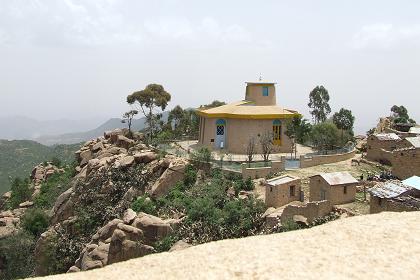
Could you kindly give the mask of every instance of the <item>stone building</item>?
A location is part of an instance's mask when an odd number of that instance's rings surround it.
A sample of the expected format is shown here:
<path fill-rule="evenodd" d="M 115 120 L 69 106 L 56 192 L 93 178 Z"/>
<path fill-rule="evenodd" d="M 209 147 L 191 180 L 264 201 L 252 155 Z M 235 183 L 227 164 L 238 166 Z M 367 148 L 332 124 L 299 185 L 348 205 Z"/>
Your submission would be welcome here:
<path fill-rule="evenodd" d="M 392 152 L 392 156 L 391 160 L 392 164 L 392 171 L 393 175 L 402 180 L 410 177 L 415 175 L 420 176 L 420 144 L 419 146 L 408 148 L 397 149 Z"/>
<path fill-rule="evenodd" d="M 415 211 L 420 210 L 420 191 L 407 185 L 402 182 L 396 180 L 394 181 L 383 182 L 379 183 L 369 190 L 370 196 L 370 214 L 378 213 L 384 211 L 400 212 L 407 211 Z"/>
<path fill-rule="evenodd" d="M 386 151 L 390 152 L 397 148 L 399 143 L 400 143 L 401 139 L 397 134 L 393 133 L 382 133 L 378 134 L 374 134 L 369 136 L 367 140 L 367 153 L 366 157 L 368 160 L 375 161 L 391 165 L 389 155 Z"/>
<path fill-rule="evenodd" d="M 258 82 L 246 82 L 245 100 L 209 109 L 201 110 L 196 110 L 200 118 L 199 127 L 199 144 L 214 149 L 223 149 L 227 152 L 242 154 L 246 154 L 247 147 L 251 138 L 255 139 L 257 151 L 255 152 L 260 152 L 259 138 L 268 133 L 273 140 L 274 146 L 274 152 L 291 152 L 291 141 L 285 134 L 287 123 L 295 116 L 301 115 L 297 111 L 277 106 L 275 83 L 258 81 Z"/>
<path fill-rule="evenodd" d="M 265 202 L 268 207 L 273 207 L 277 208 L 287 204 L 293 201 L 303 201 L 303 194 L 301 191 L 301 180 L 300 178 L 288 175 L 285 175 L 268 180 L 265 184 Z"/>
<path fill-rule="evenodd" d="M 334 205 L 349 203 L 355 201 L 356 187 L 359 182 L 348 172 L 335 172 L 333 173 L 323 173 L 316 175 L 310 177 L 310 201 L 314 201 L 329 200 L 333 206 Z"/>

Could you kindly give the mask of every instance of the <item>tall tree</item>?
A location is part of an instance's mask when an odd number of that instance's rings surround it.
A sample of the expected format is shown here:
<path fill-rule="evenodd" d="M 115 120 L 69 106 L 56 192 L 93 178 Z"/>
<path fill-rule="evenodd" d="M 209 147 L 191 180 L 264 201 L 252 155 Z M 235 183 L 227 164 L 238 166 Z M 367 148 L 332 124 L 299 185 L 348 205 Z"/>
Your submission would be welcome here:
<path fill-rule="evenodd" d="M 143 114 L 146 118 L 146 122 L 148 126 L 148 132 L 151 141 L 155 133 L 156 133 L 158 124 L 161 117 L 161 112 L 158 110 L 164 111 L 168 103 L 171 99 L 171 95 L 167 92 L 165 90 L 163 86 L 158 84 L 149 84 L 144 90 L 138 91 L 132 94 L 127 96 L 127 103 L 131 105 L 137 105 L 140 109 Z"/>
<path fill-rule="evenodd" d="M 325 151 L 332 150 L 337 147 L 339 141 L 338 128 L 333 123 L 329 122 L 325 122 L 313 126 L 311 136 L 312 143 L 315 149 L 319 151 Z"/>
<path fill-rule="evenodd" d="M 124 113 L 122 117 L 122 123 L 127 123 L 128 128 L 129 132 L 129 136 L 131 137 L 132 135 L 132 131 L 131 129 L 132 125 L 132 121 L 134 117 L 134 116 L 138 114 L 138 111 L 136 110 L 131 110 L 129 111 Z"/>
<path fill-rule="evenodd" d="M 331 113 L 331 109 L 329 103 L 328 104 L 330 97 L 328 91 L 322 86 L 316 86 L 310 93 L 308 106 L 312 109 L 310 112 L 312 116 L 315 123 L 316 124 L 320 123 L 325 121 L 330 113 Z"/>
<path fill-rule="evenodd" d="M 404 123 L 402 124 L 410 123 L 415 124 L 416 122 L 416 121 L 410 118 L 408 112 L 408 111 L 405 107 L 401 105 L 402 106 L 393 105 L 391 109 L 393 121 L 395 123 Z"/>
<path fill-rule="evenodd" d="M 341 137 L 343 140 L 344 136 L 344 131 L 347 131 L 352 133 L 354 124 L 355 118 L 350 110 L 343 108 L 341 108 L 339 112 L 334 113 L 333 118 L 333 122 L 336 126 L 337 128 L 341 130 Z"/>

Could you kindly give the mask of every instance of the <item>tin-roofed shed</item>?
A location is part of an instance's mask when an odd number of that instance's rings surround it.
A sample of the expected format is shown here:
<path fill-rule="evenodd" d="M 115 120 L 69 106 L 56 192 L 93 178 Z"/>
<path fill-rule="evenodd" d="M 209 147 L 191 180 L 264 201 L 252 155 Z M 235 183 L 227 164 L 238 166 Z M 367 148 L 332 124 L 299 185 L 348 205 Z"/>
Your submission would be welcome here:
<path fill-rule="evenodd" d="M 355 200 L 356 188 L 359 182 L 348 172 L 335 172 L 331 173 L 321 173 L 317 175 L 310 177 L 310 201 L 329 200 L 333 205 L 349 203 Z"/>
<path fill-rule="evenodd" d="M 420 209 L 420 199 L 417 198 L 420 197 L 420 191 L 408 185 L 403 182 L 395 180 L 376 184 L 374 187 L 369 190 L 370 196 L 370 213 L 378 213 L 384 211 L 402 212 L 403 211 L 414 211 Z"/>

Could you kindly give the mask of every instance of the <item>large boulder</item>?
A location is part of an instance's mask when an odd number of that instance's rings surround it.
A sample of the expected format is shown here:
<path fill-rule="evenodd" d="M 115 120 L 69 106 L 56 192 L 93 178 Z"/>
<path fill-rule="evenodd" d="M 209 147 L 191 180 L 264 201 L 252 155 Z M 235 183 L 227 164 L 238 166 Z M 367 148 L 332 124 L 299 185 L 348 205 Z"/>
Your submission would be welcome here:
<path fill-rule="evenodd" d="M 71 197 L 73 193 L 73 188 L 69 188 L 69 189 L 61 194 L 56 200 L 52 210 L 52 217 L 51 221 L 53 225 L 54 224 L 58 222 L 66 219 L 74 215 L 74 204 L 71 198 Z"/>
<path fill-rule="evenodd" d="M 117 146 L 128 150 L 130 147 L 134 146 L 135 142 L 135 141 L 126 137 L 122 135 L 118 135 L 116 143 Z"/>
<path fill-rule="evenodd" d="M 155 183 L 152 187 L 151 194 L 154 198 L 159 197 L 166 195 L 172 187 L 174 187 L 178 182 L 183 180 L 185 176 L 184 172 L 186 167 L 188 163 L 186 160 L 181 159 L 171 162 L 169 166 Z"/>
<path fill-rule="evenodd" d="M 155 152 L 149 151 L 145 152 L 143 152 L 134 154 L 134 156 L 136 163 L 142 163 L 146 164 L 152 161 L 157 159 L 158 157 L 158 156 Z"/>
<path fill-rule="evenodd" d="M 133 226 L 142 230 L 144 235 L 144 243 L 149 245 L 153 245 L 157 241 L 165 237 L 173 232 L 171 225 L 167 222 L 155 216 L 141 212 L 133 221 L 132 226 Z"/>
<path fill-rule="evenodd" d="M 48 266 L 46 265 L 49 260 L 49 249 L 51 242 L 53 242 L 57 235 L 57 232 L 52 228 L 41 234 L 40 238 L 37 240 L 34 253 L 35 265 L 35 269 L 34 271 L 36 276 L 43 276 L 48 274 L 47 270 Z"/>
<path fill-rule="evenodd" d="M 154 248 L 150 246 L 142 244 L 143 232 L 138 228 L 120 223 L 117 228 L 112 235 L 110 244 L 109 249 L 108 260 L 108 264 L 110 264 L 126 260 L 143 256 L 154 252 Z"/>
<path fill-rule="evenodd" d="M 170 249 L 169 252 L 182 250 L 186 249 L 190 247 L 192 247 L 192 245 L 182 240 L 180 240 L 174 244 Z"/>

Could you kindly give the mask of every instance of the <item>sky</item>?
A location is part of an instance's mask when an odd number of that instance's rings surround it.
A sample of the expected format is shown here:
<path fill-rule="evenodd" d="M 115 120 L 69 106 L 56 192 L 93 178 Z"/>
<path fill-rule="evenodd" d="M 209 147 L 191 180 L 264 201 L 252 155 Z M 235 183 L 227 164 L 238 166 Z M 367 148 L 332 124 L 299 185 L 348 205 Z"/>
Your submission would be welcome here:
<path fill-rule="evenodd" d="M 258 1 L 211 1 L 167 0 L 157 1 L 111 0 L 0 0 L 0 116 L 26 116 L 41 120 L 68 119 L 104 119 L 120 116 L 129 109 L 125 96 L 152 83 L 161 83 L 172 96 L 169 108 L 179 104 L 184 107 L 196 107 L 216 99 L 230 102 L 244 99 L 246 81 L 257 80 L 260 75 L 266 80 L 277 82 L 277 101 L 280 106 L 298 110 L 309 118 L 308 94 L 316 85 L 323 85 L 328 89 L 333 113 L 343 107 L 351 109 L 356 117 L 356 132 L 362 132 L 375 125 L 379 117 L 388 115 L 391 105 L 405 105 L 413 118 L 420 119 L 420 1 L 353 0 L 283 1 L 262 0 Z"/>

